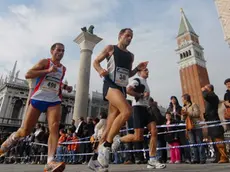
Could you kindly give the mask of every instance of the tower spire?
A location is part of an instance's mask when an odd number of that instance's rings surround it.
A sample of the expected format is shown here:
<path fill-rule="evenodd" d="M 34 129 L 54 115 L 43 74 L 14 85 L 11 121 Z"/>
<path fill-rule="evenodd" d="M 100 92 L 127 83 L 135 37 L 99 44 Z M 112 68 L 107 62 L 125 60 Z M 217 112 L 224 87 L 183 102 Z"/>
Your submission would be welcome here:
<path fill-rule="evenodd" d="M 179 29 L 178 36 L 179 36 L 187 32 L 193 33 L 193 34 L 197 35 L 194 30 L 186 16 L 184 12 L 183 8 L 180 9 L 181 15 L 181 19 Z"/>
<path fill-rule="evenodd" d="M 16 69 L 17 65 L 17 61 L 16 60 L 12 71 L 10 75 L 10 82 L 13 82 L 15 77 Z"/>

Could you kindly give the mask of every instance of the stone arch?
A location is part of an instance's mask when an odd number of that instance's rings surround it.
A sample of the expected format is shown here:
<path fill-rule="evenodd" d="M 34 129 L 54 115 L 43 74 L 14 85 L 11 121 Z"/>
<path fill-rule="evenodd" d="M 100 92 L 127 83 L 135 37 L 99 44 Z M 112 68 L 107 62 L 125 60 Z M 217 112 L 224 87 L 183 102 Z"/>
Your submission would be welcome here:
<path fill-rule="evenodd" d="M 183 54 L 181 52 L 180 56 L 180 59 L 183 59 Z"/>
<path fill-rule="evenodd" d="M 14 104 L 12 115 L 12 118 L 17 119 L 18 119 L 21 111 L 21 109 L 23 105 L 23 101 L 21 99 L 17 99 Z"/>
<path fill-rule="evenodd" d="M 191 55 L 191 50 L 188 51 L 189 55 Z"/>
<path fill-rule="evenodd" d="M 183 56 L 186 57 L 186 53 L 184 51 Z"/>
<path fill-rule="evenodd" d="M 190 56 L 189 55 L 187 50 L 186 53 L 186 57 Z"/>

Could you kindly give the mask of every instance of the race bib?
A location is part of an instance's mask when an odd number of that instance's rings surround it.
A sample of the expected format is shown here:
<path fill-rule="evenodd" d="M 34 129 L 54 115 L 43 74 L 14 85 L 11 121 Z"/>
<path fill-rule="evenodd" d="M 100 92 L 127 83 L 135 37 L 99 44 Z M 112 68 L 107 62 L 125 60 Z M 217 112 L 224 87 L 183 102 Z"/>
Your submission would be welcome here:
<path fill-rule="evenodd" d="M 129 74 L 129 70 L 124 68 L 118 67 L 116 67 L 115 82 L 118 86 L 125 87 L 128 85 Z"/>
<path fill-rule="evenodd" d="M 58 93 L 59 91 L 59 83 L 54 81 L 46 80 L 45 80 L 42 87 L 42 90 L 54 92 Z"/>

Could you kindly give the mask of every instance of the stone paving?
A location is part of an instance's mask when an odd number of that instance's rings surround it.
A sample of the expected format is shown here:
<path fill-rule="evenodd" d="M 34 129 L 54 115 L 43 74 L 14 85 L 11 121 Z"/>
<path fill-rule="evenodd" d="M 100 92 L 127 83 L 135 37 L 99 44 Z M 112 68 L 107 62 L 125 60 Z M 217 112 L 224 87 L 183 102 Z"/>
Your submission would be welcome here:
<path fill-rule="evenodd" d="M 110 168 L 110 172 L 151 172 L 149 171 L 160 172 L 201 172 L 199 171 L 206 172 L 229 172 L 230 170 L 230 163 L 228 164 L 206 164 L 202 165 L 182 164 L 171 164 L 167 165 L 167 168 L 158 170 L 150 170 L 146 169 L 146 165 L 111 165 Z M 9 165 L 4 164 L 0 164 L 0 172 L 43 172 L 43 165 L 19 165 L 7 164 Z M 67 165 L 66 168 L 65 172 L 92 172 L 92 171 L 88 169 L 86 165 Z"/>

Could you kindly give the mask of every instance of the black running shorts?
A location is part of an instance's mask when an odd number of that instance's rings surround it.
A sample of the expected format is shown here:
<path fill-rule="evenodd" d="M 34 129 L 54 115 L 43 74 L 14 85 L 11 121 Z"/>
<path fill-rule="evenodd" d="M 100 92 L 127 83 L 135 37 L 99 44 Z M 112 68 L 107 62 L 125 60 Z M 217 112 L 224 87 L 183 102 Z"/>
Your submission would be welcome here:
<path fill-rule="evenodd" d="M 110 76 L 106 76 L 104 79 L 103 88 L 103 99 L 106 101 L 108 101 L 106 98 L 107 93 L 110 87 L 111 88 L 112 88 L 120 90 L 125 97 L 126 99 L 126 87 L 121 87 L 115 84 L 109 77 Z"/>
<path fill-rule="evenodd" d="M 146 127 L 149 123 L 156 121 L 155 120 L 154 116 L 149 113 L 147 107 L 145 106 L 133 106 L 133 128 L 135 129 L 142 128 Z"/>

